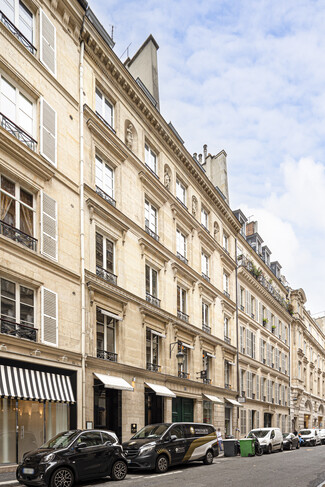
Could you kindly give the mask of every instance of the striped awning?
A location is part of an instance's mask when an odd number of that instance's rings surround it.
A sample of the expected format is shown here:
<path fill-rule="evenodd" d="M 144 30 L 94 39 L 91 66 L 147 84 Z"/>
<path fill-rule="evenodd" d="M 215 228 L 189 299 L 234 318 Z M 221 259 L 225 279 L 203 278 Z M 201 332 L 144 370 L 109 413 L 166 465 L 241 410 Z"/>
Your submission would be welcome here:
<path fill-rule="evenodd" d="M 67 402 L 71 403 L 75 402 L 70 380 L 68 376 L 41 371 L 18 368 L 4 365 L 0 365 L 0 397 L 11 397 L 32 400 L 43 400 L 59 402 Z"/>

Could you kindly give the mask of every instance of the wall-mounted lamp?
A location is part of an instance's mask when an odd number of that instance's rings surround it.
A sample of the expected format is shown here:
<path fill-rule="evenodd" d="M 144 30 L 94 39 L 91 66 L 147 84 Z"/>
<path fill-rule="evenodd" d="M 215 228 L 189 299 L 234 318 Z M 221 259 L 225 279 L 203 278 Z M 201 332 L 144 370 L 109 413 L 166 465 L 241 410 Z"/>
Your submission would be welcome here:
<path fill-rule="evenodd" d="M 181 350 L 177 352 L 176 356 L 178 364 L 179 365 L 183 365 L 184 363 L 185 353 Z M 175 342 L 174 342 L 169 345 L 170 351 L 170 357 L 171 359 L 173 348 L 174 350 L 175 345 L 178 345 L 179 342 L 177 341 Z"/>

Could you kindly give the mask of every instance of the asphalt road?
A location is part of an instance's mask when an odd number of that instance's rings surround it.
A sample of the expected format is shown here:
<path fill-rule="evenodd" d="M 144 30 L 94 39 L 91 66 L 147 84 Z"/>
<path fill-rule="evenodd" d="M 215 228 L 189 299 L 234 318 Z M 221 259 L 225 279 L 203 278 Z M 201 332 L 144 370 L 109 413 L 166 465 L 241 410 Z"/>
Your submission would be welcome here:
<path fill-rule="evenodd" d="M 130 472 L 124 481 L 116 483 L 110 480 L 109 478 L 86 483 L 78 483 L 78 487 L 108 487 L 108 485 L 119 487 L 152 487 L 156 486 L 163 487 L 214 487 L 218 486 L 229 487 L 325 487 L 325 445 L 311 448 L 302 448 L 298 450 L 270 454 L 259 457 L 243 458 L 239 457 L 215 458 L 213 465 L 206 466 L 199 462 L 170 469 L 166 474 L 160 475 L 153 472 Z M 6 486 L 11 487 L 15 484 L 10 482 Z"/>

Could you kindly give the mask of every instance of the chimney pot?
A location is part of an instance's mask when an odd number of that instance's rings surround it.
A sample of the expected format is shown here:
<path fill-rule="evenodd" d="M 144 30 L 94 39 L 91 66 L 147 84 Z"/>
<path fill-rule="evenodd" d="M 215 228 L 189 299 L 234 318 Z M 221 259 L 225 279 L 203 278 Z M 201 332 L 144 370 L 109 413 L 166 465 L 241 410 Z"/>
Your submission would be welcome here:
<path fill-rule="evenodd" d="M 197 153 L 195 153 L 197 152 L 193 153 L 193 156 L 196 160 L 197 158 Z"/>
<path fill-rule="evenodd" d="M 199 154 L 198 157 L 200 164 L 202 164 L 202 154 Z"/>

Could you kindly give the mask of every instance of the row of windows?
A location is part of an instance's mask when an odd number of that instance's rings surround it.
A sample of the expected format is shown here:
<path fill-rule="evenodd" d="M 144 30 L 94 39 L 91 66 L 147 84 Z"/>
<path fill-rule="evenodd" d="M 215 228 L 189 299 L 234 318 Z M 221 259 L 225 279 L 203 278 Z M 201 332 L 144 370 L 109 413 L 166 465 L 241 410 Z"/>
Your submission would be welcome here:
<path fill-rule="evenodd" d="M 268 426 L 272 416 L 267 413 L 264 414 L 264 418 L 260 417 L 260 412 L 255 410 L 240 408 L 240 432 L 241 436 L 246 435 L 253 429 Z M 290 418 L 286 415 L 276 414 L 276 427 L 281 428 L 282 432 L 284 433 L 291 430 L 290 423 Z"/>
<path fill-rule="evenodd" d="M 248 398 L 265 401 L 276 404 L 285 405 L 289 404 L 289 388 L 286 386 L 277 382 L 270 380 L 246 370 L 240 369 L 240 394 Z"/>
<path fill-rule="evenodd" d="M 260 338 L 259 357 L 260 362 L 266 365 L 282 372 L 286 373 L 288 369 L 288 355 L 282 352 L 276 347 L 267 342 L 262 338 Z M 240 352 L 249 356 L 254 359 L 257 359 L 256 354 L 256 334 L 248 329 L 240 325 L 240 335 L 239 346 Z"/>

